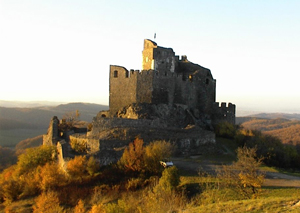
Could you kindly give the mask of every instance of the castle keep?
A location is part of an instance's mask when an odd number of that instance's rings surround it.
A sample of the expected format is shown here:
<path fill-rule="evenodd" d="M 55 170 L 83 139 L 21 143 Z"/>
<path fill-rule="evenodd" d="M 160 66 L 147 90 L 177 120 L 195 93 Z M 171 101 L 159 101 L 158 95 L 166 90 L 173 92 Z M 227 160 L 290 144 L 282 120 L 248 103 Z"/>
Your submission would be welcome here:
<path fill-rule="evenodd" d="M 162 104 L 166 104 L 170 106 L 177 104 L 185 105 L 195 118 L 205 117 L 205 120 L 211 120 L 212 123 L 217 123 L 224 120 L 234 124 L 235 120 L 235 105 L 229 103 L 227 107 L 225 102 L 220 105 L 215 102 L 216 96 L 216 81 L 213 77 L 210 70 L 199 65 L 188 61 L 186 56 L 179 57 L 175 55 L 174 51 L 170 48 L 161 47 L 151 40 L 145 39 L 144 44 L 142 70 L 128 70 L 124 67 L 113 65 L 110 66 L 109 87 L 109 97 L 110 117 L 115 117 L 117 113 L 120 109 L 133 103 Z"/>

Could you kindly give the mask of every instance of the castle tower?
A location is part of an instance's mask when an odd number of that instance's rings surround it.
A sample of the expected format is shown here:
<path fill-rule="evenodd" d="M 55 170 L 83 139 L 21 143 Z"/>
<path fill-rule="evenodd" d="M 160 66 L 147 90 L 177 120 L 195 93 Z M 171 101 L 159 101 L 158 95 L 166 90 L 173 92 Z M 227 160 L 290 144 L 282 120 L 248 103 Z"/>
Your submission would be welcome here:
<path fill-rule="evenodd" d="M 156 43 L 148 39 L 144 39 L 144 49 L 142 53 L 143 57 L 142 70 L 148 70 L 152 69 L 153 70 L 160 71 L 161 73 L 170 72 L 175 72 L 176 67 L 178 59 L 178 58 L 175 54 L 172 48 L 166 48 L 158 46 L 157 45 Z"/>

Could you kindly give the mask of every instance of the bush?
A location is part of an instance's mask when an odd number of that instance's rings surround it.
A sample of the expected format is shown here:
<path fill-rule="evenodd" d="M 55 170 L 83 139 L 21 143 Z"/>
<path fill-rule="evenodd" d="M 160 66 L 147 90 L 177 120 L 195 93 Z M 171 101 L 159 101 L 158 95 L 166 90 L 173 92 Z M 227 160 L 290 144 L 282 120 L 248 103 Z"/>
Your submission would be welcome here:
<path fill-rule="evenodd" d="M 228 122 L 222 122 L 218 124 L 217 124 L 215 128 L 215 132 L 217 136 L 228 138 L 234 138 L 236 134 L 238 127 L 239 126 L 236 126 Z"/>
<path fill-rule="evenodd" d="M 179 177 L 178 169 L 174 166 L 167 168 L 163 171 L 162 176 L 159 180 L 159 182 L 157 186 L 156 186 L 154 190 L 158 192 L 159 191 L 171 192 L 175 190 L 179 184 L 180 182 L 180 175 Z"/>
<path fill-rule="evenodd" d="M 238 160 L 231 165 L 224 165 L 221 170 L 218 171 L 218 176 L 222 182 L 226 186 L 236 191 L 245 198 L 257 198 L 259 194 L 262 185 L 264 181 L 265 174 L 259 171 L 259 167 L 262 162 L 262 158 L 257 158 L 256 151 L 258 151 L 254 148 L 250 148 L 244 147 L 242 148 L 238 148 L 237 153 Z"/>
<path fill-rule="evenodd" d="M 44 145 L 39 147 L 26 149 L 25 153 L 20 155 L 17 164 L 17 166 L 19 170 L 19 174 L 22 174 L 27 172 L 30 170 L 37 168 L 37 166 L 42 166 L 44 165 L 48 162 L 53 162 L 56 158 L 57 154 L 56 147 L 54 146 L 46 146 Z"/>
<path fill-rule="evenodd" d="M 56 193 L 52 191 L 42 193 L 39 197 L 36 198 L 35 202 L 36 202 L 34 206 L 33 207 L 33 213 L 59 213 L 63 212 L 63 208 L 60 205 L 60 201 L 58 197 L 57 193 Z"/>

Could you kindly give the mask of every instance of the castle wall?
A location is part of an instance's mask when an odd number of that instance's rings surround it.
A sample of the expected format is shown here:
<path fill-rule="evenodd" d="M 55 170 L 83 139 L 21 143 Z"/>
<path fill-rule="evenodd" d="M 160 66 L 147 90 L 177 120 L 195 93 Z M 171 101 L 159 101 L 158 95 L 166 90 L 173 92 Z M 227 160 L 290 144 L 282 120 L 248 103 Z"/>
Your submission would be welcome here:
<path fill-rule="evenodd" d="M 171 105 L 174 104 L 182 104 L 187 105 L 191 112 L 198 115 L 212 115 L 213 119 L 219 120 L 227 116 L 226 120 L 234 120 L 235 114 L 226 113 L 226 116 L 219 116 L 224 114 L 218 107 L 214 107 L 216 96 L 216 81 L 213 77 L 210 70 L 199 65 L 189 62 L 185 55 L 180 61 L 171 48 L 160 47 L 154 42 L 150 40 L 144 40 L 143 61 L 143 69 L 141 72 L 137 71 L 128 71 L 126 68 L 118 66 L 110 66 L 110 117 L 114 116 L 118 110 L 132 103 L 142 103 L 165 104 Z"/>
<path fill-rule="evenodd" d="M 137 74 L 137 88 L 136 86 L 137 99 L 136 103 L 153 103 L 153 97 L 152 93 L 153 89 L 153 80 L 155 73 L 155 71 L 153 70 L 144 70 Z"/>
<path fill-rule="evenodd" d="M 213 108 L 214 112 L 212 116 L 215 125 L 216 124 L 222 122 L 228 122 L 232 124 L 235 124 L 235 119 L 236 107 L 234 104 L 230 103 L 229 102 L 227 106 L 223 101 L 219 107 L 219 102 L 215 102 Z"/>
<path fill-rule="evenodd" d="M 110 80 L 109 89 L 110 93 L 109 98 L 110 114 L 114 114 L 121 108 L 132 103 L 136 103 L 137 97 L 137 85 L 138 71 L 130 71 L 130 72 L 125 68 L 124 67 L 111 65 L 110 68 Z"/>

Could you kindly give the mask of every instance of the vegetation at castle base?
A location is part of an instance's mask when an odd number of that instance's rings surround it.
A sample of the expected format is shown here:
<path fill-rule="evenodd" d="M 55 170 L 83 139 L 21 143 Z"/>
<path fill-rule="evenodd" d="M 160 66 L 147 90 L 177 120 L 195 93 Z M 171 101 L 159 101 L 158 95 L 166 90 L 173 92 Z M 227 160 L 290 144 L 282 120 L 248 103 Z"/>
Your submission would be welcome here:
<path fill-rule="evenodd" d="M 175 166 L 164 169 L 158 162 L 162 159 L 171 157 L 173 145 L 165 141 L 155 141 L 145 145 L 142 139 L 137 139 L 129 145 L 118 163 L 101 167 L 94 158 L 79 155 L 67 162 L 64 171 L 56 162 L 56 154 L 48 155 L 53 147 L 41 147 L 27 150 L 19 159 L 17 164 L 4 170 L 0 177 L 0 211 L 13 212 L 68 212 L 98 213 L 123 212 L 127 213 L 142 212 L 227 212 L 235 210 L 242 212 L 256 211 L 261 212 L 266 209 L 272 212 L 280 212 L 284 209 L 292 212 L 299 209 L 295 204 L 300 198 L 299 189 L 283 189 L 262 188 L 263 176 L 257 169 L 260 165 L 261 159 L 257 157 L 255 148 L 243 147 L 237 150 L 237 161 L 227 166 L 222 167 L 217 176 L 202 172 L 197 176 L 187 177 Z M 29 158 L 33 158 L 34 166 L 28 166 Z M 46 159 L 40 159 L 40 153 L 46 152 Z M 20 165 L 26 165 L 28 170 L 20 170 Z"/>
<path fill-rule="evenodd" d="M 253 148 L 256 147 L 257 149 L 257 156 L 262 157 L 265 164 L 269 166 L 280 167 L 278 168 L 300 170 L 300 151 L 299 147 L 289 144 L 285 144 L 278 138 L 261 132 L 257 130 L 250 130 L 239 126 L 235 126 L 231 124 L 227 123 L 220 123 L 216 129 L 216 134 L 220 137 L 224 137 L 232 139 L 234 143 L 237 147 L 242 147 L 244 146 Z"/>
<path fill-rule="evenodd" d="M 257 158 L 256 148 L 250 148 L 244 147 L 237 149 L 237 161 L 232 163 L 231 165 L 223 165 L 218 172 L 218 177 L 226 187 L 234 190 L 244 198 L 256 198 L 259 196 L 260 190 L 264 181 L 265 174 L 258 169 L 262 163 L 263 158 Z"/>

